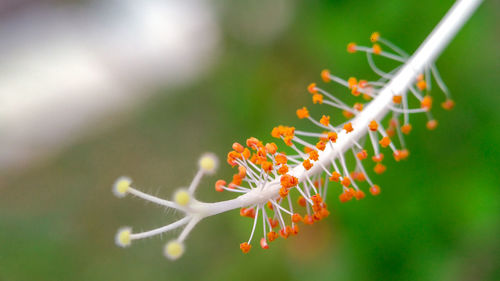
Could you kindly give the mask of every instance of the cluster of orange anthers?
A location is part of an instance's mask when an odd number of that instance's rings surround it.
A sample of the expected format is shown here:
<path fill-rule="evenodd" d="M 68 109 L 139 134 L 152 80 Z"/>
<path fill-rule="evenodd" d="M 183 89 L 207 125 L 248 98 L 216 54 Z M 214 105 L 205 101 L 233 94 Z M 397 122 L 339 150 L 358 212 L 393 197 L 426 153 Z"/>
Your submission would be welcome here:
<path fill-rule="evenodd" d="M 328 216 L 329 212 L 324 201 L 326 197 L 329 181 L 339 183 L 341 188 L 339 199 L 343 203 L 355 198 L 359 200 L 365 197 L 365 193 L 360 187 L 360 183 L 368 182 L 368 191 L 374 196 L 380 194 L 380 187 L 372 182 L 365 170 L 365 159 L 370 157 L 373 162 L 373 171 L 377 174 L 385 173 L 386 167 L 382 162 L 385 156 L 380 149 L 390 149 L 395 161 L 401 161 L 410 156 L 402 135 L 408 135 L 412 129 L 408 116 L 413 113 L 424 113 L 428 116 L 427 128 L 431 130 L 436 129 L 437 123 L 430 113 L 434 99 L 430 96 L 432 76 L 445 94 L 446 100 L 441 104 L 444 109 L 450 110 L 454 104 L 435 66 L 431 64 L 404 93 L 394 93 L 390 107 L 392 115 L 388 120 L 388 125 L 384 128 L 380 120 L 372 120 L 369 124 L 366 136 L 351 146 L 352 156 L 342 153 L 329 165 L 331 169 L 318 161 L 322 151 L 336 143 L 339 132 L 351 133 L 355 130 L 350 120 L 360 113 L 364 107 L 364 103 L 360 101 L 350 106 L 320 87 L 315 83 L 311 83 L 306 89 L 312 96 L 313 104 L 325 105 L 341 110 L 345 120 L 334 123 L 330 115 L 323 114 L 319 119 L 314 119 L 306 107 L 299 108 L 296 112 L 297 118 L 308 120 L 319 128 L 319 132 L 301 131 L 289 126 L 276 126 L 271 133 L 272 137 L 282 140 L 289 151 L 294 151 L 291 155 L 278 151 L 278 146 L 274 143 L 264 143 L 253 137 L 248 139 L 245 146 L 235 142 L 227 156 L 227 162 L 233 167 L 238 166 L 238 170 L 229 184 L 223 180 L 216 181 L 215 188 L 218 192 L 225 190 L 243 193 L 256 189 L 265 189 L 268 183 L 278 180 L 280 185 L 279 196 L 267 202 L 266 207 L 257 204 L 240 210 L 241 216 L 252 218 L 254 222 L 249 241 L 240 244 L 241 250 L 246 254 L 251 248 L 251 242 L 260 213 L 262 218 L 263 236 L 259 243 L 264 250 L 269 248 L 268 243 L 280 236 L 284 238 L 297 234 L 299 230 L 298 223 L 311 224 Z M 375 81 L 364 80 L 351 77 L 346 80 L 331 74 L 329 70 L 322 70 L 321 77 L 324 82 L 334 82 L 346 87 L 353 96 L 360 97 L 365 101 L 374 99 L 399 68 L 386 73 L 375 64 L 374 55 L 405 63 L 410 56 L 376 32 L 371 35 L 372 47 L 359 46 L 354 43 L 349 43 L 346 50 L 350 53 L 362 52 L 366 54 L 369 66 L 381 78 Z M 300 165 L 307 171 L 320 164 L 323 173 L 307 176 L 301 180 L 288 173 Z M 409 108 L 409 99 L 411 95 L 420 102 L 420 108 Z M 354 159 L 355 167 L 351 170 L 347 166 L 347 157 Z M 364 146 L 365 138 L 370 141 L 372 149 L 371 155 Z M 291 190 L 296 190 L 298 198 L 295 202 L 291 198 Z M 294 207 L 306 209 L 302 213 L 294 211 Z M 273 230 L 279 228 L 278 233 Z M 243 186 L 244 181 L 248 186 Z"/>

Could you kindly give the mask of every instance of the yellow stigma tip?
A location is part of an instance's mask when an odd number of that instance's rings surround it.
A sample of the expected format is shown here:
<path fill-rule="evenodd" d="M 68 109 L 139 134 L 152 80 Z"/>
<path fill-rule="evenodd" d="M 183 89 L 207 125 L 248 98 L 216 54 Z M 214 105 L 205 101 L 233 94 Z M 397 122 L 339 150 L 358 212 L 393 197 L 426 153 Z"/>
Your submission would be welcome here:
<path fill-rule="evenodd" d="M 124 197 L 127 193 L 130 188 L 132 181 L 130 178 L 126 177 L 119 177 L 115 182 L 113 186 L 113 193 L 118 197 Z"/>
<path fill-rule="evenodd" d="M 126 247 L 130 246 L 131 242 L 131 228 L 129 227 L 125 227 L 120 229 L 119 229 L 115 237 L 115 242 L 118 246 L 122 247 Z"/>
<path fill-rule="evenodd" d="M 207 174 L 213 174 L 216 170 L 218 165 L 218 161 L 216 156 L 215 155 L 211 153 L 207 153 L 202 156 L 199 161 L 199 166 L 202 171 Z"/>
<path fill-rule="evenodd" d="M 167 243 L 164 250 L 164 253 L 166 257 L 172 260 L 178 259 L 184 252 L 184 245 L 181 243 L 177 241 L 171 241 Z"/>
<path fill-rule="evenodd" d="M 179 189 L 174 195 L 174 201 L 178 204 L 182 206 L 186 206 L 189 203 L 191 195 L 186 190 L 182 189 Z"/>

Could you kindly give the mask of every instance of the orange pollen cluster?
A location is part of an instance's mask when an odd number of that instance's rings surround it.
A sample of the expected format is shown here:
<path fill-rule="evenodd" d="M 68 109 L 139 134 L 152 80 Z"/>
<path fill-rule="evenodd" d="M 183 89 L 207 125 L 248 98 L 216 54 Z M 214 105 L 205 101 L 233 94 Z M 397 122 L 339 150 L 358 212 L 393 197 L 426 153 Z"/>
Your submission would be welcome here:
<path fill-rule="evenodd" d="M 430 110 L 432 106 L 432 97 L 427 95 L 427 96 L 424 97 L 421 102 L 421 108 L 428 110 Z"/>
<path fill-rule="evenodd" d="M 378 123 L 374 120 L 372 120 L 369 124 L 368 126 L 371 131 L 377 131 L 378 129 Z"/>
<path fill-rule="evenodd" d="M 352 42 L 348 44 L 347 47 L 347 51 L 350 53 L 355 53 L 356 51 L 356 44 Z"/>
<path fill-rule="evenodd" d="M 386 136 L 387 137 L 383 137 L 382 140 L 379 141 L 380 145 L 384 148 L 388 147 L 389 146 L 391 142 L 390 138 Z"/>
<path fill-rule="evenodd" d="M 353 131 L 352 123 L 350 122 L 349 122 L 345 124 L 344 125 L 343 127 L 347 134 L 348 133 L 349 133 Z"/>
<path fill-rule="evenodd" d="M 313 164 L 308 160 L 310 159 L 305 159 L 307 160 L 304 160 L 302 164 L 305 169 L 308 170 L 312 168 L 313 166 Z"/>
<path fill-rule="evenodd" d="M 307 88 L 308 92 L 312 94 L 316 94 L 317 92 L 316 84 L 315 83 L 311 83 Z"/>
<path fill-rule="evenodd" d="M 452 110 L 455 105 L 454 101 L 450 99 L 447 99 L 446 101 L 441 104 L 442 108 L 446 110 Z"/>
<path fill-rule="evenodd" d="M 402 96 L 400 95 L 394 95 L 392 101 L 393 99 L 393 103 L 398 104 L 400 104 L 402 100 Z"/>
<path fill-rule="evenodd" d="M 323 71 L 322 69 L 321 76 L 322 80 L 325 82 L 329 82 L 331 81 L 330 74 L 329 70 L 325 69 Z"/>
<path fill-rule="evenodd" d="M 411 124 L 403 124 L 405 125 L 401 126 L 401 129 L 402 133 L 407 135 L 411 132 L 412 128 Z"/>
<path fill-rule="evenodd" d="M 241 242 L 240 247 L 241 251 L 246 254 L 247 253 L 249 252 L 252 246 L 246 242 L 242 243 Z"/>
<path fill-rule="evenodd" d="M 330 116 L 323 115 L 321 119 L 320 118 L 320 123 L 326 127 L 328 127 L 330 123 Z"/>
<path fill-rule="evenodd" d="M 309 118 L 307 117 L 311 116 L 309 114 L 309 112 L 306 107 L 302 107 L 302 108 L 297 110 L 296 113 L 299 119 Z"/>
<path fill-rule="evenodd" d="M 361 160 L 362 160 L 366 159 L 368 155 L 366 150 L 363 150 L 361 151 L 356 154 L 358 159 Z"/>
<path fill-rule="evenodd" d="M 419 89 L 420 90 L 422 91 L 426 89 L 427 88 L 427 84 L 425 80 L 421 80 L 416 83 L 418 84 L 416 84 Z"/>
<path fill-rule="evenodd" d="M 322 104 L 323 102 L 323 95 L 319 94 L 315 93 L 317 94 L 313 94 L 312 100 L 314 104 Z"/>
<path fill-rule="evenodd" d="M 373 49 L 373 53 L 377 55 L 380 55 L 382 51 L 382 50 L 379 44 L 374 44 L 372 48 Z"/>

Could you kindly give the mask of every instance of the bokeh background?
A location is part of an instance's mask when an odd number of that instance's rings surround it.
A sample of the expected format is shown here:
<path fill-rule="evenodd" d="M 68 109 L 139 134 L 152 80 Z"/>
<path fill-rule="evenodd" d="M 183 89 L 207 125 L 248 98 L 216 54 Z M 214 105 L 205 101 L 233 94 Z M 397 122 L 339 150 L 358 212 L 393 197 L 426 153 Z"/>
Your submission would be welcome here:
<path fill-rule="evenodd" d="M 222 1 L 49 1 L 12 0 L 0 3 L 0 159 L 0 280 L 428 280 L 500 280 L 500 112 L 500 98 L 495 87 L 500 71 L 500 6 L 498 1 L 486 1 L 436 62 L 457 103 L 450 113 L 436 107 L 434 113 L 440 125 L 435 132 L 425 130 L 425 116 L 412 117 L 413 131 L 407 142 L 411 152 L 410 160 L 399 163 L 387 159 L 388 172 L 371 176 L 383 188 L 380 196 L 341 205 L 336 196 L 328 198 L 331 217 L 311 227 L 303 227 L 299 236 L 275 242 L 267 252 L 256 247 L 244 256 L 238 246 L 250 234 L 251 222 L 234 211 L 210 218 L 199 224 L 187 240 L 187 253 L 173 264 L 162 256 L 163 244 L 179 232 L 134 243 L 128 250 L 116 247 L 113 240 L 117 228 L 126 225 L 145 230 L 167 223 L 172 213 L 134 198 L 115 199 L 110 186 L 119 175 L 129 175 L 142 190 L 168 198 L 177 187 L 187 185 L 195 173 L 197 157 L 209 150 L 224 158 L 232 143 L 254 136 L 270 142 L 270 129 L 278 123 L 307 127 L 307 123 L 296 123 L 295 108 L 312 103 L 305 88 L 311 81 L 320 81 L 319 73 L 324 67 L 343 77 L 352 76 L 374 78 L 362 54 L 346 54 L 345 47 L 349 41 L 369 44 L 369 35 L 376 30 L 407 51 L 413 52 L 445 13 L 454 1 L 411 0 L 399 1 Z M 229 178 L 233 170 L 223 164 L 216 176 L 204 179 L 197 196 L 207 201 L 227 199 L 232 195 L 215 193 L 212 186 L 217 178 Z M 329 85 L 325 87 L 341 97 L 347 92 Z M 437 89 L 433 91 L 437 103 L 444 99 Z"/>

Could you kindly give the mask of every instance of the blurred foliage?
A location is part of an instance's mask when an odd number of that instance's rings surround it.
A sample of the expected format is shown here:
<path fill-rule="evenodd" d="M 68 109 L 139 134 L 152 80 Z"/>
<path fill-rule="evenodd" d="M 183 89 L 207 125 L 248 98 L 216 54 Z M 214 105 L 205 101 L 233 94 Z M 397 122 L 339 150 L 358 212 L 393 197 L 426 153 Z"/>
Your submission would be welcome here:
<path fill-rule="evenodd" d="M 278 124 L 306 125 L 295 121 L 294 109 L 311 103 L 304 87 L 311 81 L 319 81 L 320 70 L 327 67 L 340 76 L 373 77 L 362 55 L 350 55 L 345 52 L 346 43 L 353 41 L 368 44 L 370 32 L 377 30 L 407 51 L 413 52 L 450 7 L 454 1 L 411 0 L 405 1 L 291 1 L 289 25 L 273 39 L 257 45 L 240 40 L 229 32 L 244 7 L 225 0 L 218 5 L 223 36 L 218 64 L 200 81 L 168 93 L 158 93 L 143 106 L 115 117 L 117 126 L 81 141 L 48 162 L 17 174 L 2 175 L 0 194 L 0 280 L 365 280 L 500 280 L 500 182 L 499 178 L 500 140 L 500 97 L 493 88 L 499 72 L 499 3 L 487 0 L 441 56 L 437 64 L 458 105 L 452 112 L 434 111 L 440 125 L 434 133 L 425 130 L 425 116 L 411 117 L 414 130 L 407 140 L 411 153 L 410 160 L 398 164 L 388 160 L 388 173 L 373 178 L 382 188 L 382 196 L 344 204 L 339 203 L 333 190 L 328 200 L 332 216 L 313 227 L 303 227 L 300 236 L 274 242 L 268 252 L 256 248 L 247 255 L 241 254 L 237 244 L 247 239 L 251 228 L 250 220 L 239 217 L 236 211 L 209 218 L 202 222 L 188 238 L 186 255 L 174 264 L 161 256 L 166 237 L 138 241 L 125 251 L 112 243 L 116 228 L 129 224 L 137 230 L 153 228 L 167 222 L 172 213 L 132 198 L 118 200 L 111 195 L 110 184 L 121 174 L 130 175 L 141 189 L 169 198 L 174 188 L 188 184 L 195 171 L 197 157 L 206 151 L 214 151 L 223 158 L 232 143 L 253 135 L 270 141 L 269 129 Z M 207 178 L 203 182 L 198 198 L 211 201 L 232 197 L 226 194 L 214 194 L 212 185 L 216 178 Z M 228 178 L 232 170 L 223 164 L 217 177 Z M 342 97 L 346 92 L 328 84 L 327 89 Z M 435 90 L 436 101 L 441 103 L 443 96 Z"/>

